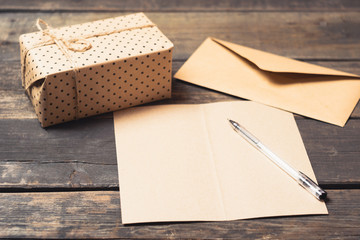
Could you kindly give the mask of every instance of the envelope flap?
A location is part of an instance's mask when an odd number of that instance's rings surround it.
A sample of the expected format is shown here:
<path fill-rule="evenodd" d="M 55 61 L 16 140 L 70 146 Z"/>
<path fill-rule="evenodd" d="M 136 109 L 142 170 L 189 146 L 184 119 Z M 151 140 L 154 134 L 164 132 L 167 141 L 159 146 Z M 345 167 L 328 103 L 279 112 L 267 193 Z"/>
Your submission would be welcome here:
<path fill-rule="evenodd" d="M 224 41 L 218 39 L 212 38 L 213 41 L 235 53 L 251 62 L 261 69 L 267 71 L 274 72 L 295 73 L 306 74 L 329 75 L 339 76 L 360 77 L 357 75 L 340 71 L 316 65 L 303 62 L 270 53 L 246 47 L 236 44 Z"/>

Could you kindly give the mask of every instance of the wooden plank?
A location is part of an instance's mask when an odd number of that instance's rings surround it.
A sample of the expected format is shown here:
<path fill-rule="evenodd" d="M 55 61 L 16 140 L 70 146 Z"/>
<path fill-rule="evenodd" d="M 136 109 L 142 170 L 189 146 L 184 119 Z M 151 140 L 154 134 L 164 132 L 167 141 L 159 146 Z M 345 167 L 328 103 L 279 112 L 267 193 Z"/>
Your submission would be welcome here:
<path fill-rule="evenodd" d="M 0 119 L 21 119 L 36 118 L 33 108 L 21 85 L 20 66 L 20 62 L 15 61 L 0 61 Z M 172 99 L 160 102 L 162 104 L 199 103 L 207 103 L 221 101 L 235 100 L 240 99 L 225 94 L 187 83 L 175 79 L 173 80 L 172 95 Z M 335 68 L 344 71 L 354 73 L 360 75 L 360 61 L 348 61 L 344 62 L 330 61 L 323 62 L 319 61 L 306 61 L 308 62 L 331 68 Z M 352 113 L 351 118 L 360 118 L 360 102 Z M 173 64 L 173 74 L 181 67 L 184 62 L 182 61 L 175 61 Z M 301 118 L 299 115 L 297 118 Z"/>
<path fill-rule="evenodd" d="M 125 226 L 121 224 L 119 192 L 86 192 L 4 193 L 0 193 L 0 238 L 44 238 L 69 239 L 92 238 L 151 239 L 213 239 L 217 238 L 226 239 L 337 239 L 358 239 L 360 235 L 360 219 L 359 215 L 360 209 L 360 190 L 328 190 L 330 199 L 327 205 L 330 215 L 314 216 L 267 218 L 259 219 L 216 222 L 166 223 L 140 224 Z"/>
<path fill-rule="evenodd" d="M 115 147 L 114 136 L 112 119 L 89 119 L 56 126 L 46 129 L 41 129 L 37 120 L 33 119 L 21 121 L 22 120 L 5 120 L 1 125 L 0 154 L 1 164 L 0 162 L 1 187 L 11 188 L 22 185 L 28 188 L 33 187 L 95 187 L 99 186 L 104 187 L 110 187 L 114 185 L 118 186 Z"/>
<path fill-rule="evenodd" d="M 109 118 L 88 118 L 51 127 L 43 130 L 36 119 L 6 119 L 0 120 L 0 170 L 0 188 L 4 189 L 15 188 L 105 188 L 118 187 L 116 155 L 113 127 L 113 120 Z M 350 184 L 349 187 L 360 186 L 360 163 L 359 159 L 360 153 L 360 120 L 350 120 L 344 128 L 338 127 L 313 120 L 303 119 L 298 119 L 297 123 L 314 170 L 320 184 L 333 188 L 340 187 L 345 184 Z"/>
<path fill-rule="evenodd" d="M 246 12 L 242 13 L 232 12 L 188 12 L 174 13 L 148 12 L 148 17 L 175 43 L 174 58 L 178 60 L 185 60 L 207 37 L 211 36 L 289 57 L 304 59 L 335 59 L 360 60 L 360 54 L 360 46 L 358 26 L 360 25 L 360 12 L 333 12 L 329 13 L 317 12 L 310 12 L 305 14 L 270 12 Z M 72 12 L 58 13 L 37 13 L 0 13 L 0 27 L 2 31 L 0 35 L 0 45 L 7 44 L 1 50 L 3 59 L 19 60 L 19 54 L 13 55 L 17 51 L 11 48 L 17 46 L 19 34 L 36 31 L 35 22 L 37 18 L 41 17 L 55 27 L 67 25 L 123 15 L 124 13 L 115 12 L 107 13 L 76 13 Z M 13 47 L 10 43 L 16 43 Z"/>
<path fill-rule="evenodd" d="M 38 0 L 32 1 L 10 0 L 1 0 L 0 3 L 1 8 L 0 11 L 87 11 L 94 11 L 98 12 L 111 11 L 194 11 L 340 11 L 354 11 L 360 9 L 360 4 L 356 1 L 344 0 L 346 1 L 334 0 L 330 2 L 325 0 L 309 1 L 297 0 L 285 1 L 275 0 L 267 1 L 263 0 L 259 1 L 235 0 L 215 1 L 217 0 L 200 0 L 196 1 L 186 0 L 175 1 L 155 0 L 145 2 L 140 0 L 127 0 L 119 1 L 103 0 L 99 2 L 95 2 L 90 0 L 82 1 L 77 1 L 65 0 L 61 2 L 54 0 L 44 2 Z"/>
<path fill-rule="evenodd" d="M 0 62 L 0 90 L 14 90 L 18 91 L 23 89 L 21 83 L 21 67 L 20 60 L 10 61 L 5 59 Z M 358 61 L 320 61 L 306 60 L 305 62 L 322 66 L 335 69 L 342 71 L 360 75 L 360 60 Z M 175 59 L 173 62 L 172 69 L 174 75 L 184 63 L 185 61 L 179 60 L 181 61 Z"/>
<path fill-rule="evenodd" d="M 359 187 L 360 179 L 355 176 L 360 176 L 360 163 L 359 159 L 360 155 L 360 120 L 350 120 L 344 128 L 338 127 L 313 120 L 297 119 L 297 124 L 304 142 L 306 149 L 314 170 L 317 175 L 318 180 L 323 184 L 346 183 Z"/>

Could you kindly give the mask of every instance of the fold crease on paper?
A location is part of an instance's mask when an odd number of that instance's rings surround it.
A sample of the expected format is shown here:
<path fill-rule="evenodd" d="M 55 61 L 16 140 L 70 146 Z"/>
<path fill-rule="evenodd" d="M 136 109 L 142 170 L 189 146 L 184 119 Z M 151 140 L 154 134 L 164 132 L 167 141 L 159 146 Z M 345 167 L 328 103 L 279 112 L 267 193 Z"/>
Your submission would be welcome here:
<path fill-rule="evenodd" d="M 316 199 L 246 141 L 233 131 L 228 122 L 228 118 L 236 120 L 243 125 L 278 155 L 287 160 L 289 164 L 300 170 L 316 181 L 314 173 L 292 114 L 250 101 L 239 101 L 198 105 L 164 105 L 141 107 L 114 112 L 116 146 L 119 176 L 122 223 L 182 221 L 214 221 L 276 216 L 314 214 L 328 214 L 325 204 Z"/>

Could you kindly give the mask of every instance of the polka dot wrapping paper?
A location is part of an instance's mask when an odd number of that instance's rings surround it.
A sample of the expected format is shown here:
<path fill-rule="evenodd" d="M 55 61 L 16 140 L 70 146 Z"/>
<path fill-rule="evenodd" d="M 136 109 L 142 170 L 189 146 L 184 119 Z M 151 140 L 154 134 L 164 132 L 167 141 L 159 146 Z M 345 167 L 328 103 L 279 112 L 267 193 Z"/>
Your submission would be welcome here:
<path fill-rule="evenodd" d="M 59 28 L 52 28 L 48 30 L 56 39 L 65 40 L 71 43 L 73 39 L 85 39 L 92 47 L 84 51 L 77 51 L 67 50 L 68 56 L 63 52 L 50 35 L 43 31 L 25 34 L 21 35 L 19 40 L 20 44 L 22 71 L 22 82 L 27 94 L 31 100 L 42 127 L 46 127 L 64 122 L 125 108 L 171 97 L 171 73 L 173 44 L 142 12 L 129 15 Z"/>

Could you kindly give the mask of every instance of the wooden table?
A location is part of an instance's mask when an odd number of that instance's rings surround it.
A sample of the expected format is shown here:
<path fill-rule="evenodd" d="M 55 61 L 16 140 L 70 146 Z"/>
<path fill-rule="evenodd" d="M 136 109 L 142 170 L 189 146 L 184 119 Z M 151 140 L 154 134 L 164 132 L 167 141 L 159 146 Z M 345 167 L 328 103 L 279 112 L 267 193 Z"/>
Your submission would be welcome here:
<path fill-rule="evenodd" d="M 174 1 L 159 0 L 147 1 L 133 0 L 121 1 L 40 1 L 0 0 L 0 208 L 0 238 L 152 238 L 157 239 L 180 238 L 201 238 L 323 239 L 327 238 L 360 239 L 360 105 L 358 105 L 344 128 L 297 116 L 296 120 L 320 185 L 328 191 L 330 199 L 327 203 L 329 215 L 323 216 L 280 217 L 238 221 L 147 224 L 125 226 L 121 224 L 119 195 L 112 114 L 108 114 L 63 124 L 45 129 L 41 129 L 32 107 L 21 86 L 18 38 L 20 34 L 35 31 L 34 22 L 39 16 L 55 26 L 61 26 L 116 16 L 131 12 L 144 11 L 175 44 L 173 71 L 175 72 L 206 37 L 211 36 L 304 61 L 353 73 L 360 74 L 360 1 L 305 1 L 301 0 L 289 1 L 272 0 L 264 1 L 229 0 L 225 1 L 190 0 Z M 236 98 L 173 79 L 173 98 L 160 103 L 201 103 L 231 100 Z"/>

